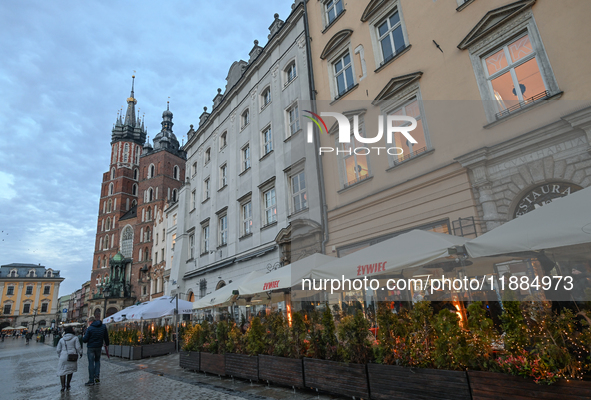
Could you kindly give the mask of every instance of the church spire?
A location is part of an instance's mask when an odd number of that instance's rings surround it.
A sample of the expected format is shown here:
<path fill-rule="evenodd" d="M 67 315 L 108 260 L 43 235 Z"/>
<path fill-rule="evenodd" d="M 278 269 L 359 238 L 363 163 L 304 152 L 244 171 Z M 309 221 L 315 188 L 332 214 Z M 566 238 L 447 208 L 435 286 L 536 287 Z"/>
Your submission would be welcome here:
<path fill-rule="evenodd" d="M 134 97 L 134 83 L 135 77 L 136 76 L 132 75 L 132 85 L 130 97 L 127 100 L 128 105 L 125 120 L 124 125 L 132 127 L 135 127 L 136 123 L 135 110 L 135 105 L 137 101 Z"/>

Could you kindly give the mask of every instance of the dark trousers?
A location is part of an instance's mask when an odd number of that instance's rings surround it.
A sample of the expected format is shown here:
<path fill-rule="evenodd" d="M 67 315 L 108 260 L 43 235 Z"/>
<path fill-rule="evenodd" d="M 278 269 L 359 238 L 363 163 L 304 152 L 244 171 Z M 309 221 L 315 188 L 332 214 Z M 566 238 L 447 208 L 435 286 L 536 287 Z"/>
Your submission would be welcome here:
<path fill-rule="evenodd" d="M 93 381 L 96 376 L 98 378 L 100 374 L 100 364 L 101 348 L 87 348 L 88 365 L 89 377 L 89 381 Z"/>

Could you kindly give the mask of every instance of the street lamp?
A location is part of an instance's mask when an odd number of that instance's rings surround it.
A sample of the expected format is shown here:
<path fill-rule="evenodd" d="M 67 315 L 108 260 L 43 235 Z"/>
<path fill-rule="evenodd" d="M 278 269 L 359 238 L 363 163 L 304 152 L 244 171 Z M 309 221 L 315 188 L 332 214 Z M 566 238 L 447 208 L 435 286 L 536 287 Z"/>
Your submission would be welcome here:
<path fill-rule="evenodd" d="M 106 318 L 107 305 L 107 301 L 111 294 L 110 288 L 109 287 L 105 287 L 103 290 L 104 302 L 103 315 L 103 319 Z"/>
<path fill-rule="evenodd" d="M 38 306 L 37 308 L 34 308 L 33 313 L 33 319 L 31 331 L 33 334 L 34 330 L 35 320 L 38 310 Z"/>

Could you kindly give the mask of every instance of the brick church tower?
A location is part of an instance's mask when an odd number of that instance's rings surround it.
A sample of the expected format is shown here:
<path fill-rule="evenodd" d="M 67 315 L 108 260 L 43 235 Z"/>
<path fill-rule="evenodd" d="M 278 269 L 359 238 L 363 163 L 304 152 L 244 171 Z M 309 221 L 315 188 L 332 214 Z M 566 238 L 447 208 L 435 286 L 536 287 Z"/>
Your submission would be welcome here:
<path fill-rule="evenodd" d="M 110 163 L 109 171 L 103 174 L 91 279 L 91 295 L 89 315 L 100 308 L 102 318 L 140 301 L 144 301 L 151 294 L 144 288 L 151 274 L 151 248 L 154 217 L 169 202 L 176 201 L 177 193 L 184 178 L 185 162 L 186 157 L 172 131 L 172 113 L 167 109 L 163 114 L 162 131 L 154 138 L 154 148 L 146 141 L 147 131 L 135 108 L 137 101 L 134 96 L 134 78 L 124 120 L 120 114 L 112 130 Z M 147 248 L 149 256 L 145 257 Z"/>

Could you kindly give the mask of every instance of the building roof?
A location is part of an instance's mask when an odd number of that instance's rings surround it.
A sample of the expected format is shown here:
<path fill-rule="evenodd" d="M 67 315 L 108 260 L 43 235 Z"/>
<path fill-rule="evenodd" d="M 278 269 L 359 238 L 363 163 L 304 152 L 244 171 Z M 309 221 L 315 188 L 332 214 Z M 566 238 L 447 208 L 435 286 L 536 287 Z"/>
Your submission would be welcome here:
<path fill-rule="evenodd" d="M 35 274 L 37 278 L 44 277 L 46 271 L 51 269 L 54 278 L 60 278 L 60 272 L 37 264 L 17 263 L 13 263 L 0 266 L 0 277 L 8 277 L 8 276 L 12 270 L 16 269 L 19 278 L 27 277 L 30 270 L 35 270 Z"/>

